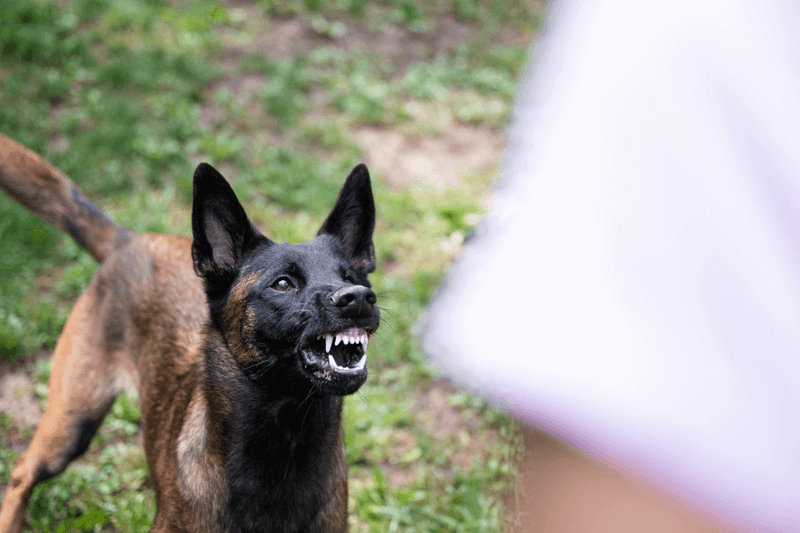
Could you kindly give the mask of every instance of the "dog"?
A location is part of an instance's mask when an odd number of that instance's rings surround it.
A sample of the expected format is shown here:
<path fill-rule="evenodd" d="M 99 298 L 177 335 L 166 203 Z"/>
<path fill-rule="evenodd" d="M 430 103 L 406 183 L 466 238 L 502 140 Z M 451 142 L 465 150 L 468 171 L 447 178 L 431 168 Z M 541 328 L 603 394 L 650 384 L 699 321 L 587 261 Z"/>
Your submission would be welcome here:
<path fill-rule="evenodd" d="M 58 474 L 85 451 L 118 393 L 131 384 L 137 387 L 141 404 L 144 447 L 155 491 L 157 510 L 152 532 L 347 532 L 347 464 L 341 420 L 343 396 L 356 392 L 367 379 L 366 349 L 381 320 L 377 300 L 368 279 L 376 264 L 373 240 L 375 206 L 368 169 L 361 163 L 348 175 L 331 211 L 313 240 L 297 244 L 270 241 L 251 223 L 228 182 L 210 164 L 200 163 L 193 177 L 192 238 L 147 234 L 137 235 L 113 223 L 61 171 L 10 138 L 0 135 L 0 188 L 50 224 L 68 233 L 101 263 L 86 291 L 77 300 L 55 347 L 46 408 L 28 448 L 12 472 L 0 510 L 0 533 L 19 532 L 34 485 Z"/>

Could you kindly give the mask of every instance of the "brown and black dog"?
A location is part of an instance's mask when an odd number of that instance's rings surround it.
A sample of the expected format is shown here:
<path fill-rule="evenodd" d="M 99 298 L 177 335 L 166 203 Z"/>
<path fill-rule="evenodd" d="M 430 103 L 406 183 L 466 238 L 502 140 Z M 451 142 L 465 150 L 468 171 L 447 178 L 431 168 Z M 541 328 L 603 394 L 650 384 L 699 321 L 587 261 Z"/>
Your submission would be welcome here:
<path fill-rule="evenodd" d="M 118 393 L 131 384 L 139 390 L 144 446 L 156 495 L 157 512 L 152 532 L 342 532 L 347 530 L 347 465 L 341 422 L 342 396 L 355 392 L 365 381 L 367 340 L 379 325 L 379 310 L 367 276 L 376 266 L 372 240 L 376 212 L 367 167 L 357 165 L 344 184 L 335 205 L 313 241 L 298 244 L 276 243 L 263 236 L 251 223 L 227 181 L 208 164 L 200 164 L 194 174 L 192 225 L 193 238 L 134 234 L 114 224 L 59 170 L 6 136 L 0 135 L 0 188 L 49 223 L 68 233 L 100 262 L 98 270 L 72 310 L 54 351 L 46 409 L 29 446 L 13 470 L 0 511 L 0 533 L 19 532 L 34 485 L 63 471 L 71 460 L 83 453 Z"/>

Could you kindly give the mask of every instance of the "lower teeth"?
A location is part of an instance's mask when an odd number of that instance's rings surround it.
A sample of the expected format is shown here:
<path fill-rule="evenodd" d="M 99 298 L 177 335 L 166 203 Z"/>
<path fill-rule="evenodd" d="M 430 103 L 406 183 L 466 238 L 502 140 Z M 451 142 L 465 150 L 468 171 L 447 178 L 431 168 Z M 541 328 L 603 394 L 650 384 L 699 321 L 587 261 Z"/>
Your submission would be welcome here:
<path fill-rule="evenodd" d="M 366 363 L 366 354 L 364 354 L 360 360 L 352 367 L 344 367 L 337 364 L 333 356 L 329 354 L 329 363 L 332 368 L 339 370 L 350 371 L 354 371 L 359 370 L 364 368 Z"/>

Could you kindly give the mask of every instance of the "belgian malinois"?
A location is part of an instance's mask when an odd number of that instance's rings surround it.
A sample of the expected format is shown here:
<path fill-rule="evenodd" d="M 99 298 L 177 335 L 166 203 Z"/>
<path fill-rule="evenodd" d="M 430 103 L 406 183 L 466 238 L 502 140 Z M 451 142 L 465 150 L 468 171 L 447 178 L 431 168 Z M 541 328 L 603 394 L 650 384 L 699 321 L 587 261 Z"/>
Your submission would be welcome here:
<path fill-rule="evenodd" d="M 118 393 L 129 385 L 137 387 L 141 404 L 144 447 L 156 495 L 155 532 L 347 532 L 347 466 L 341 422 L 342 396 L 356 392 L 367 378 L 366 348 L 379 323 L 379 310 L 367 276 L 376 267 L 372 236 L 376 217 L 368 169 L 360 164 L 348 175 L 332 210 L 313 240 L 299 244 L 277 243 L 264 236 L 252 225 L 227 181 L 209 164 L 200 164 L 194 174 L 192 223 L 193 239 L 149 234 L 136 235 L 112 223 L 61 171 L 12 140 L 0 134 L 0 188 L 49 223 L 66 232 L 101 263 L 88 288 L 77 300 L 54 350 L 46 408 L 30 444 L 13 471 L 0 510 L 0 533 L 19 532 L 34 485 L 63 471 L 69 462 L 84 452 Z"/>

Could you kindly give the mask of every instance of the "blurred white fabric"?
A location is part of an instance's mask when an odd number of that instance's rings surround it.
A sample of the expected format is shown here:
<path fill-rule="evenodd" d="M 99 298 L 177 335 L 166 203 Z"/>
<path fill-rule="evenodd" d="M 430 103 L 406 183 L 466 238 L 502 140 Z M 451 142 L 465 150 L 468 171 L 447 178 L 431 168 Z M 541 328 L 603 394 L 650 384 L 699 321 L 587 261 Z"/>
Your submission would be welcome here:
<path fill-rule="evenodd" d="M 800 531 L 800 5 L 792 0 L 674 0 L 668 3 L 633 0 L 555 0 L 518 97 L 501 181 L 491 212 L 481 224 L 421 323 L 423 347 L 445 375 L 484 394 L 583 451 L 615 465 L 679 501 L 736 529 L 750 531 Z"/>

